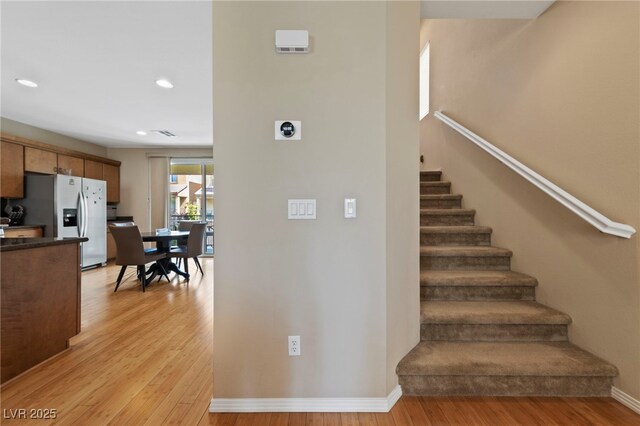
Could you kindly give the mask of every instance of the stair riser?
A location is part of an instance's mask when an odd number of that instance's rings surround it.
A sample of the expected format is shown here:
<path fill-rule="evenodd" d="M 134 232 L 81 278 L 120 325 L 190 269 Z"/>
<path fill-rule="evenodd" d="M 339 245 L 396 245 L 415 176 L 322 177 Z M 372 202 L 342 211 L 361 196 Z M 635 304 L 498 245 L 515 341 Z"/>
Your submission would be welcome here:
<path fill-rule="evenodd" d="M 450 192 L 450 185 L 421 185 L 420 188 L 420 194 L 423 195 L 428 195 L 449 194 Z"/>
<path fill-rule="evenodd" d="M 454 286 L 422 286 L 420 292 L 422 300 L 440 300 L 463 301 L 477 301 L 500 300 L 535 300 L 535 291 L 533 287 L 528 287 L 516 286 L 512 287 L 496 286 L 476 287 Z"/>
<path fill-rule="evenodd" d="M 399 381 L 403 395 L 440 396 L 565 396 L 606 397 L 610 396 L 612 381 L 611 377 L 593 376 L 563 376 L 557 377 L 535 376 L 447 376 L 443 375 L 431 376 L 411 376 L 399 375 Z"/>
<path fill-rule="evenodd" d="M 568 340 L 567 325 L 553 324 L 549 325 L 545 324 L 538 325 L 524 324 L 421 324 L 421 340 L 432 341 L 493 341 L 516 342 L 547 341 L 551 341 L 555 342 Z"/>
<path fill-rule="evenodd" d="M 441 179 L 441 173 L 437 172 L 439 173 L 420 173 L 420 182 L 429 182 L 440 181 Z"/>
<path fill-rule="evenodd" d="M 455 256 L 421 256 L 420 265 L 422 271 L 429 270 L 510 270 L 510 258 L 502 256 L 477 257 Z"/>
<path fill-rule="evenodd" d="M 474 213 L 462 215 L 458 214 L 446 215 L 432 215 L 424 213 L 420 215 L 420 226 L 474 226 Z"/>
<path fill-rule="evenodd" d="M 491 240 L 491 233 L 421 233 L 420 240 L 421 245 L 438 246 L 490 246 Z"/>
<path fill-rule="evenodd" d="M 448 209 L 454 209 L 461 208 L 461 199 L 420 199 L 420 208 L 427 208 Z"/>

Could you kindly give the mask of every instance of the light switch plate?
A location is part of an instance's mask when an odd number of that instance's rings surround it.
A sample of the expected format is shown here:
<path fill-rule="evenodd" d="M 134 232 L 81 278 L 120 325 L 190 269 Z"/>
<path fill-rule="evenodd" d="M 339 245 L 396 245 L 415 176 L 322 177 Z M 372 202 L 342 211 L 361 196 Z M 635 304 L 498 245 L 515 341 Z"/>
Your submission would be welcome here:
<path fill-rule="evenodd" d="M 292 219 L 296 220 L 303 219 L 316 219 L 316 199 L 288 199 L 288 219 Z"/>
<path fill-rule="evenodd" d="M 354 198 L 349 198 L 344 200 L 344 217 L 347 218 L 356 218 L 356 199 Z"/>
<path fill-rule="evenodd" d="M 275 140 L 301 140 L 302 130 L 301 121 L 288 120 L 277 120 L 274 127 L 275 131 Z M 283 136 L 280 130 L 281 125 L 286 122 L 292 123 L 295 129 L 295 133 L 291 137 L 287 137 Z"/>

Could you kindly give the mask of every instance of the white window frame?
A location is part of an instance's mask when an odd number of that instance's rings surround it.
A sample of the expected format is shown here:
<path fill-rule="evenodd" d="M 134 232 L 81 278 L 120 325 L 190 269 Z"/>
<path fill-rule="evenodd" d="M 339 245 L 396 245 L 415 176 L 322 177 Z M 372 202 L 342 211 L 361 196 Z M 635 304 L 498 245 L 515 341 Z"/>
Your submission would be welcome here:
<path fill-rule="evenodd" d="M 419 87 L 419 119 L 421 120 L 428 115 L 430 107 L 429 91 L 430 73 L 430 42 L 427 42 L 420 54 Z"/>

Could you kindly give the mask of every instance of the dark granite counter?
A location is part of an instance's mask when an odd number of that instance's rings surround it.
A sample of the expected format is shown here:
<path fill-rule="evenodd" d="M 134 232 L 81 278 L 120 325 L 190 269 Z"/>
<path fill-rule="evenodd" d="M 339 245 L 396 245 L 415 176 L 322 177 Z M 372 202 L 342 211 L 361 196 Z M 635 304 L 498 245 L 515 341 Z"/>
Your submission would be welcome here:
<path fill-rule="evenodd" d="M 45 228 L 45 225 L 43 224 L 34 224 L 32 225 L 22 225 L 14 226 L 14 225 L 6 227 L 5 230 L 21 229 L 32 228 Z"/>
<path fill-rule="evenodd" d="M 133 217 L 131 216 L 118 216 L 114 219 L 108 219 L 107 221 L 108 223 L 119 222 L 133 222 Z"/>
<path fill-rule="evenodd" d="M 49 237 L 37 238 L 0 238 L 0 252 L 12 251 L 59 245 L 72 244 L 77 244 L 83 242 L 88 241 L 88 238 L 53 238 Z"/>

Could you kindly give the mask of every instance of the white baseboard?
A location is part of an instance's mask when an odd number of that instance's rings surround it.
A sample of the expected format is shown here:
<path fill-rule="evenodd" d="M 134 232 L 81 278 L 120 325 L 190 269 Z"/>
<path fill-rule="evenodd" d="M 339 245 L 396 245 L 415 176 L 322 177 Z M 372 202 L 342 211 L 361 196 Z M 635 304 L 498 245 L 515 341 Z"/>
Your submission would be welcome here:
<path fill-rule="evenodd" d="M 615 387 L 612 387 L 611 392 L 611 396 L 622 404 L 639 414 L 640 414 L 640 401 L 632 397 L 619 389 Z"/>
<path fill-rule="evenodd" d="M 232 398 L 228 399 L 222 398 L 212 398 L 209 408 L 209 412 L 389 412 L 402 395 L 401 389 L 398 384 L 387 397 L 373 398 Z"/>

